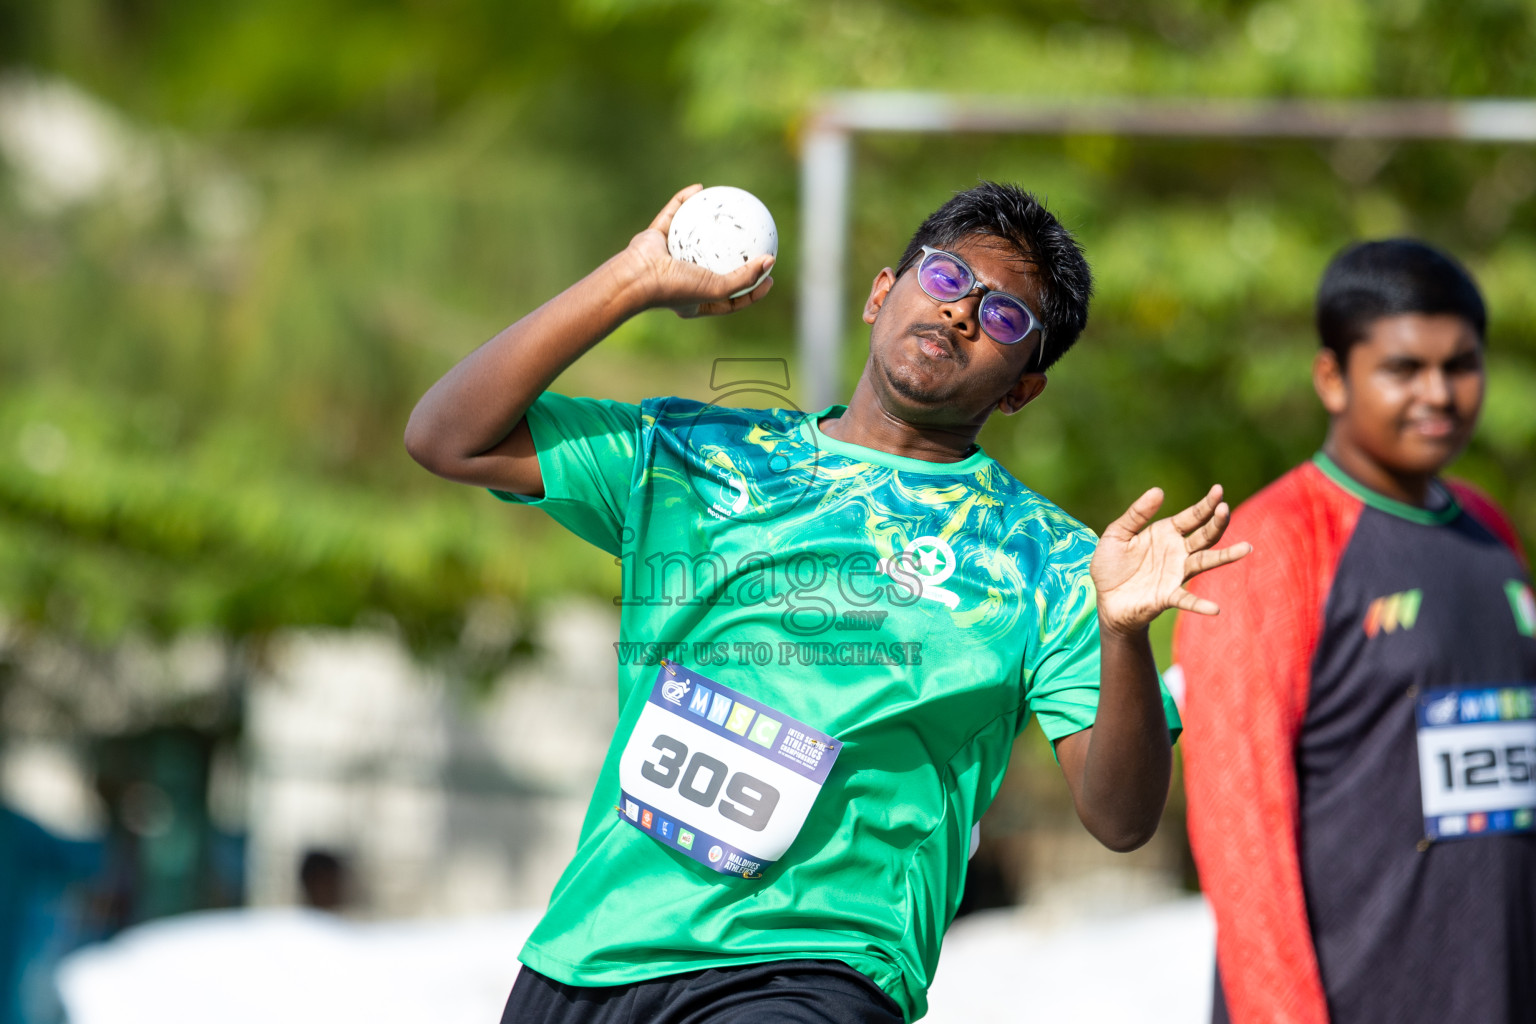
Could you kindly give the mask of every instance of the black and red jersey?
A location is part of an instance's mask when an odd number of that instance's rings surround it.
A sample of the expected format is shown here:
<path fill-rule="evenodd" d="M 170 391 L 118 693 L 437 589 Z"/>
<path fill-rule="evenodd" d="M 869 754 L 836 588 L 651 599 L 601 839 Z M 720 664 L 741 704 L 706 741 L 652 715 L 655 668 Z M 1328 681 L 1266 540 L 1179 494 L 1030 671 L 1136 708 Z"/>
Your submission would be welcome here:
<path fill-rule="evenodd" d="M 1367 490 L 1320 454 L 1237 509 L 1225 542 L 1251 541 L 1249 558 L 1197 580 L 1192 589 L 1221 605 L 1219 617 L 1180 616 L 1173 650 L 1186 686 L 1184 753 L 1191 843 L 1217 921 L 1218 1015 L 1240 1023 L 1536 1022 L 1536 839 L 1532 819 L 1536 749 L 1536 608 L 1519 542 L 1496 505 L 1464 484 L 1439 488 L 1439 509 L 1410 507 Z"/>

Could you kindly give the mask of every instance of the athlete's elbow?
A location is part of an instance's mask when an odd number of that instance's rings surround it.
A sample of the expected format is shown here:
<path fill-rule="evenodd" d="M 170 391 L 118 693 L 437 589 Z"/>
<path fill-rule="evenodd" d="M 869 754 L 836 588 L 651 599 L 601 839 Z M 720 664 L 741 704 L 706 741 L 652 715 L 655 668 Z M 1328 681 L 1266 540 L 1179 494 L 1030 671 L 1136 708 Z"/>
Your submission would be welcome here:
<path fill-rule="evenodd" d="M 443 456 L 441 446 L 431 431 L 427 429 L 413 416 L 406 426 L 403 437 L 404 447 L 413 460 L 430 471 L 437 472 L 437 467 L 441 464 Z"/>
<path fill-rule="evenodd" d="M 1079 817 L 1087 831 L 1104 846 L 1114 852 L 1121 853 L 1131 852 L 1147 844 L 1155 835 L 1160 823 L 1162 808 L 1161 804 L 1154 807 L 1149 801 L 1145 806 L 1133 808 L 1117 808 L 1096 814 L 1079 811 Z"/>
<path fill-rule="evenodd" d="M 1115 853 L 1128 853 L 1143 847 L 1150 841 L 1157 831 L 1157 823 L 1153 822 L 1149 825 L 1115 829 L 1102 828 L 1097 830 L 1090 828 L 1090 833 L 1104 846 Z"/>
<path fill-rule="evenodd" d="M 421 427 L 414 418 L 406 427 L 403 439 L 405 448 L 412 459 L 425 469 L 437 476 L 453 481 L 462 478 L 464 458 L 452 444 L 447 442 L 440 432 Z"/>

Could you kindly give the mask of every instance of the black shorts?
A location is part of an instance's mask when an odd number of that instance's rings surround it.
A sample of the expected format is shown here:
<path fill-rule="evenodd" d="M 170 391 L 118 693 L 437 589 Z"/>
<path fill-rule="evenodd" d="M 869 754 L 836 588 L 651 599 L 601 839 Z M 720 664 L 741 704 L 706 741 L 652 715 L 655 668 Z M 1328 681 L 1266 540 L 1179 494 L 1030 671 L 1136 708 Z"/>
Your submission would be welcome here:
<path fill-rule="evenodd" d="M 895 1002 L 864 975 L 837 961 L 791 960 L 703 970 L 610 987 L 573 986 L 557 982 L 523 965 L 503 1013 L 502 1024 L 903 1024 L 904 1016 Z"/>

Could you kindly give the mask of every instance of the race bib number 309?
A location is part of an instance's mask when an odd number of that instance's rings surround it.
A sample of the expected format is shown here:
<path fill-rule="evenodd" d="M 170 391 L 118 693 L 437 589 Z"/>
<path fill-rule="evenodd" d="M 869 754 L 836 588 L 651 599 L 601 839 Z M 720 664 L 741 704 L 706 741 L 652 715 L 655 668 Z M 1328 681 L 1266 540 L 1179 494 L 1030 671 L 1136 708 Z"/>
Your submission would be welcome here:
<path fill-rule="evenodd" d="M 656 840 L 721 873 L 754 878 L 782 856 L 798 834 L 836 758 L 841 745 L 825 733 L 680 665 L 664 663 L 620 759 L 620 816 Z"/>
<path fill-rule="evenodd" d="M 1517 686 L 1430 690 L 1420 695 L 1417 710 L 1419 764 L 1425 833 L 1429 839 L 1448 839 L 1500 833 L 1536 831 L 1536 686 Z"/>

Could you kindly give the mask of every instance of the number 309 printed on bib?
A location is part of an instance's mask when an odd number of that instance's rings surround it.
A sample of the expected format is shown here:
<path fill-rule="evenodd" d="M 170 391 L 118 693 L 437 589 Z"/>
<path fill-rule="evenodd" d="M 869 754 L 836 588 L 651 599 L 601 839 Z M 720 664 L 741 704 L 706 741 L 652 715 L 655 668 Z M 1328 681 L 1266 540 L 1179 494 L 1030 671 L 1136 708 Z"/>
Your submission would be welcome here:
<path fill-rule="evenodd" d="M 783 855 L 799 833 L 837 757 L 841 745 L 827 734 L 682 666 L 663 661 L 646 704 L 626 744 L 620 761 L 621 817 L 657 841 L 723 874 L 755 878 Z"/>

